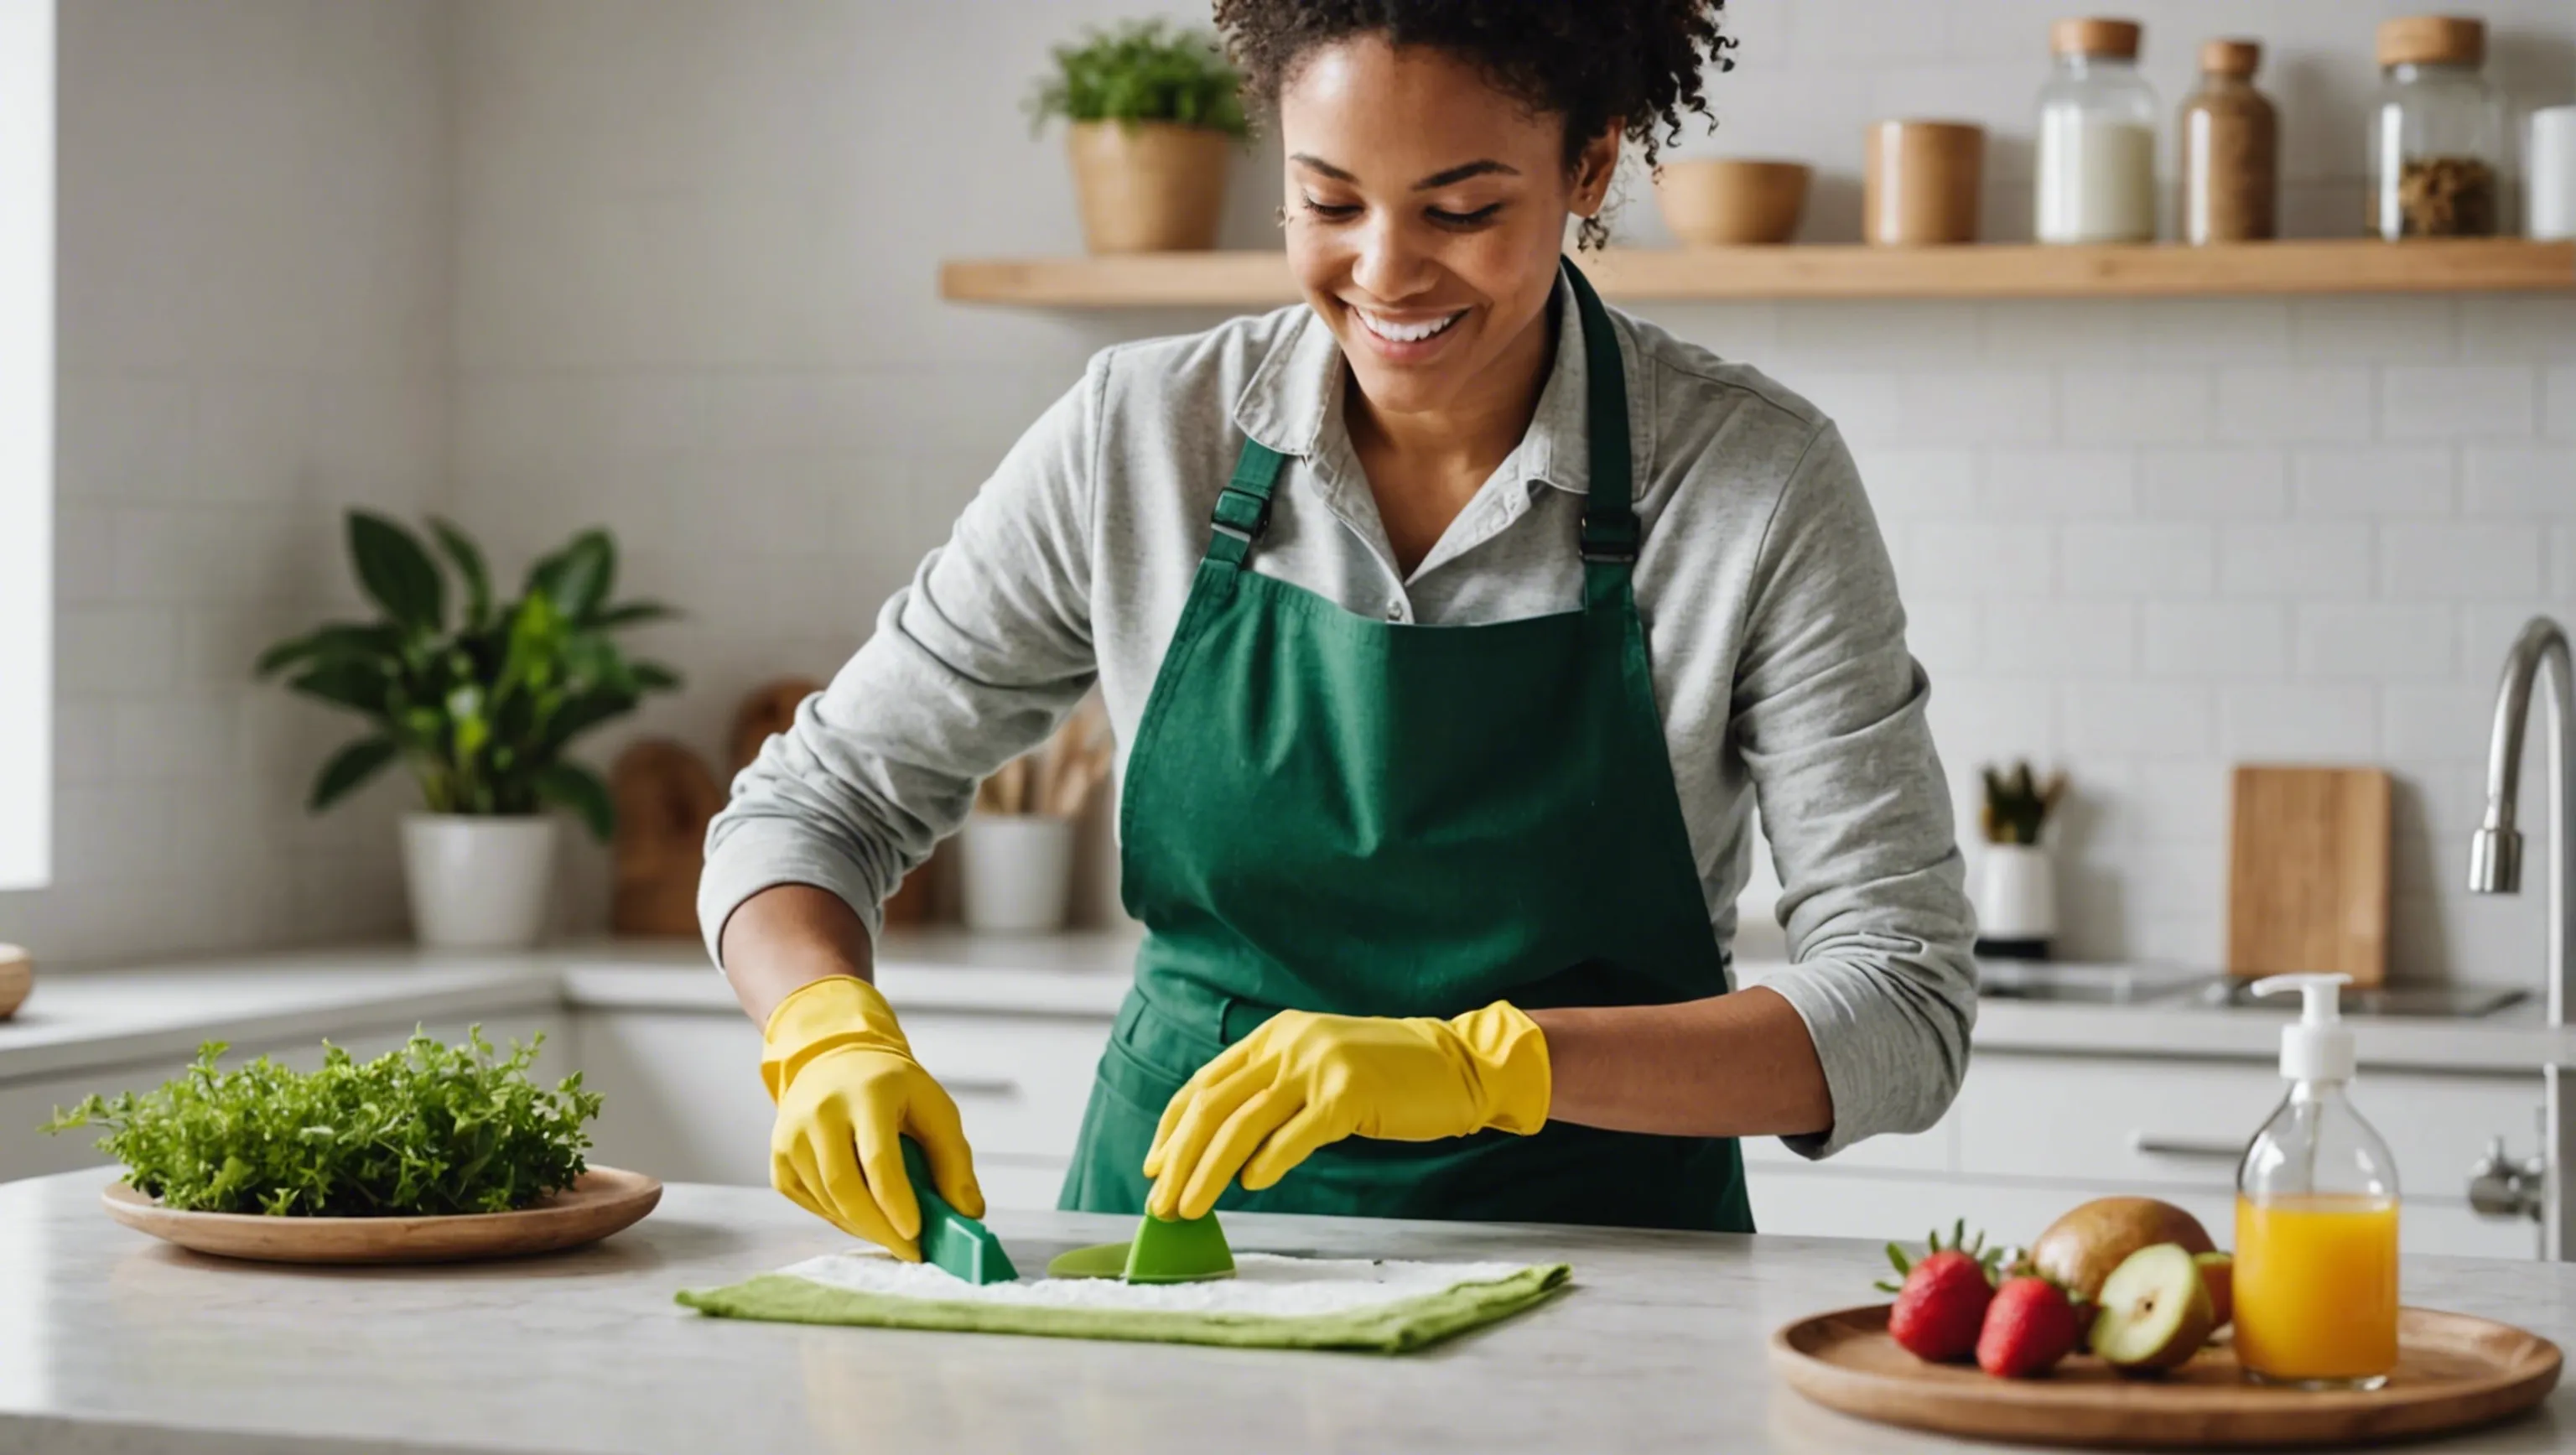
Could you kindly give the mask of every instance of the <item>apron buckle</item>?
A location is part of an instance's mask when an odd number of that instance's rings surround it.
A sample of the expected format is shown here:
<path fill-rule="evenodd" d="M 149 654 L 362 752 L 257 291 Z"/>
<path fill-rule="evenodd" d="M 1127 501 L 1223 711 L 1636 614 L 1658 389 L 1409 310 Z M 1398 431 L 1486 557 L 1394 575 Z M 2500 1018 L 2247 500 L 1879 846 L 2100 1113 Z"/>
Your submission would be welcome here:
<path fill-rule="evenodd" d="M 1211 523 L 1213 529 L 1248 544 L 1265 529 L 1271 514 L 1272 498 L 1268 493 L 1255 493 L 1230 484 L 1221 491 L 1215 506 Z"/>
<path fill-rule="evenodd" d="M 1637 559 L 1641 538 L 1641 529 L 1635 515 L 1625 515 L 1619 518 L 1606 520 L 1584 519 L 1580 535 L 1580 556 L 1586 562 L 1632 562 Z"/>

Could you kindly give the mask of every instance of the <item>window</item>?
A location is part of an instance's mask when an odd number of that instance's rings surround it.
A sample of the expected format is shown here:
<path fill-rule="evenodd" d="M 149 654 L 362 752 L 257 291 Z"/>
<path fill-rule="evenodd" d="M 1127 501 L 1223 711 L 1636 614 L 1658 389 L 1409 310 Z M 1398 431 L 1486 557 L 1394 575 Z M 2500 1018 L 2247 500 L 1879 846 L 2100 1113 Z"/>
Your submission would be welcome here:
<path fill-rule="evenodd" d="M 41 886 L 48 877 L 52 695 L 53 293 L 55 113 L 54 5 L 51 0 L 0 0 L 0 890 Z"/>

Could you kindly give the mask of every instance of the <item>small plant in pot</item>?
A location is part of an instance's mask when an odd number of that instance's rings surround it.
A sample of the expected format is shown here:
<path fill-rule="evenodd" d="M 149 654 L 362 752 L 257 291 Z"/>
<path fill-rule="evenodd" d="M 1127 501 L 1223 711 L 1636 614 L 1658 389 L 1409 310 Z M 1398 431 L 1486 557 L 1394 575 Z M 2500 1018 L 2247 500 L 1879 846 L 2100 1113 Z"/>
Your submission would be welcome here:
<path fill-rule="evenodd" d="M 456 948 L 522 947 L 540 936 L 550 899 L 556 839 L 547 807 L 569 808 L 602 840 L 613 829 L 613 803 L 603 780 L 565 755 L 576 737 L 634 709 L 647 693 L 677 687 L 678 677 L 660 664 L 627 661 L 613 639 L 618 630 L 673 615 L 657 602 L 612 602 L 617 553 L 606 531 L 591 529 L 529 567 L 518 600 L 495 601 L 483 555 L 467 535 L 434 518 L 429 530 L 463 590 L 451 623 L 448 574 L 417 536 L 386 517 L 354 509 L 347 517 L 347 540 L 357 581 L 382 614 L 377 621 L 330 623 L 271 647 L 256 663 L 260 677 L 286 673 L 289 689 L 369 719 L 373 731 L 343 746 L 321 766 L 307 806 L 317 813 L 398 762 L 416 778 L 426 811 L 405 816 L 402 843 L 414 924 L 423 944 Z"/>
<path fill-rule="evenodd" d="M 2040 841 L 2050 815 L 2063 797 L 2067 780 L 2061 771 L 2036 780 L 2028 762 L 2017 762 L 2008 771 L 1989 766 L 1981 770 L 1984 794 L 1979 817 L 1985 843 L 1974 898 L 1979 923 L 1975 953 L 1990 958 L 2043 960 L 2049 958 L 2057 925 L 2052 863 Z"/>
<path fill-rule="evenodd" d="M 1068 142 L 1087 247 L 1094 253 L 1206 250 L 1215 247 L 1230 151 L 1248 135 L 1238 75 L 1210 35 L 1146 20 L 1088 34 L 1082 44 L 1055 47 L 1056 74 L 1042 81 L 1029 106 L 1038 125 L 1059 115 L 1069 122 Z"/>

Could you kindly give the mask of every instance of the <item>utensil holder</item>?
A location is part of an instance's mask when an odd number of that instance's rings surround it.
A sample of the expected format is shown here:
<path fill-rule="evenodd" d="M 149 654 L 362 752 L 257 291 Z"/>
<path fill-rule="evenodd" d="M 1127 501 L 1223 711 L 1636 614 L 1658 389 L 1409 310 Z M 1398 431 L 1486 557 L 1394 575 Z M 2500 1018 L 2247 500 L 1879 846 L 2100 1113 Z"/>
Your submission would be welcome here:
<path fill-rule="evenodd" d="M 1070 895 L 1075 821 L 1056 816 L 971 813 L 958 838 L 963 920 L 971 931 L 1006 934 L 1044 934 L 1064 928 Z"/>
<path fill-rule="evenodd" d="M 1995 958 L 2048 959 L 2057 925 L 2053 867 L 2048 851 L 2037 845 L 1987 843 L 1979 862 L 1974 901 L 1978 922 L 1975 950 L 1978 955 Z"/>

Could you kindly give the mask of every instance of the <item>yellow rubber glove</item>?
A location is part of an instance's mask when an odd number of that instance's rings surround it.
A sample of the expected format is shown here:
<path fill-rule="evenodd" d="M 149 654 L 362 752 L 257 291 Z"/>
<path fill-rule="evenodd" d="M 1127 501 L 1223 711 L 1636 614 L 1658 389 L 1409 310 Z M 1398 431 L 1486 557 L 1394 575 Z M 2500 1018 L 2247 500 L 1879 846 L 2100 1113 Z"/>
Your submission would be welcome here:
<path fill-rule="evenodd" d="M 797 1204 L 854 1236 L 880 1244 L 905 1261 L 919 1262 L 920 1210 L 902 1159 L 899 1136 L 908 1133 L 921 1145 L 939 1195 L 969 1217 L 982 1217 L 985 1207 L 955 1103 L 915 1059 L 889 1005 L 871 984 L 854 976 L 830 976 L 800 986 L 774 1008 L 764 1030 L 763 1080 L 778 1108 L 771 1149 L 772 1186 Z"/>
<path fill-rule="evenodd" d="M 1203 1066 L 1167 1105 L 1142 1169 L 1154 1182 L 1147 1211 L 1167 1219 L 1204 1217 L 1238 1171 L 1247 1190 L 1271 1187 L 1319 1147 L 1352 1135 L 1400 1141 L 1424 1141 L 1468 1135 L 1490 1127 L 1527 1136 L 1546 1123 L 1553 1087 L 1544 1035 L 1528 1016 L 1505 1001 L 1450 1019 L 1353 1017 L 1284 1010 Z"/>

